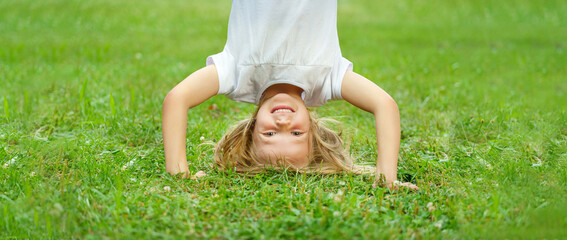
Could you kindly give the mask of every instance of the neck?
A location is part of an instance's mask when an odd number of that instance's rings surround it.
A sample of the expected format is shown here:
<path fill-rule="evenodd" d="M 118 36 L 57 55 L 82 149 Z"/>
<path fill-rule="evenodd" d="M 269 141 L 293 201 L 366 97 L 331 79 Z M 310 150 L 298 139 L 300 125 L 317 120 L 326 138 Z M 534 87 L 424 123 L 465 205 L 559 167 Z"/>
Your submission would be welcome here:
<path fill-rule="evenodd" d="M 302 96 L 303 91 L 304 90 L 296 86 L 289 84 L 275 84 L 266 89 L 263 94 L 262 98 L 264 99 L 268 99 L 272 97 L 277 94 L 284 93 L 296 98 L 301 99 L 302 99 L 301 94 Z"/>

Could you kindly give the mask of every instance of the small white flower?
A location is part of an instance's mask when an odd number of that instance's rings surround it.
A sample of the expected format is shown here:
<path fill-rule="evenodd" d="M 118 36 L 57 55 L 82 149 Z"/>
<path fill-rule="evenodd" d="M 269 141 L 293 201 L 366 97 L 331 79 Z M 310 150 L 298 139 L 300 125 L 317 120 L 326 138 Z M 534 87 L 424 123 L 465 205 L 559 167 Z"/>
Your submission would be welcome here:
<path fill-rule="evenodd" d="M 135 158 L 133 159 L 129 162 L 124 165 L 123 164 L 122 171 L 124 171 L 128 168 L 130 167 L 135 163 L 136 159 Z"/>
<path fill-rule="evenodd" d="M 340 216 L 340 212 L 338 211 L 334 211 L 333 214 L 334 217 L 339 217 Z"/>
<path fill-rule="evenodd" d="M 339 185 L 344 186 L 346 184 L 345 181 L 339 181 Z"/>
<path fill-rule="evenodd" d="M 171 191 L 171 188 L 169 186 L 165 186 L 164 189 L 164 191 L 169 192 Z"/>
<path fill-rule="evenodd" d="M 59 216 L 64 210 L 63 206 L 59 203 L 55 203 L 52 207 L 50 211 L 50 213 L 54 215 Z"/>
<path fill-rule="evenodd" d="M 11 160 L 10 160 L 4 164 L 4 168 L 7 168 L 11 165 L 15 163 L 16 163 L 16 161 L 18 158 L 18 156 L 13 157 Z"/>
<path fill-rule="evenodd" d="M 442 228 L 443 222 L 441 221 L 436 221 L 438 222 L 434 223 L 434 226 L 440 229 Z"/>
<path fill-rule="evenodd" d="M 435 210 L 437 208 L 432 204 L 434 203 L 430 202 L 427 204 L 427 208 L 429 212 L 431 212 Z"/>
<path fill-rule="evenodd" d="M 333 199 L 336 202 L 340 202 L 342 201 L 344 196 L 344 192 L 341 190 L 339 190 L 335 195 Z"/>
<path fill-rule="evenodd" d="M 448 162 L 449 160 L 449 159 L 448 155 L 443 152 L 441 153 L 443 156 L 443 158 L 438 161 L 440 162 Z"/>
<path fill-rule="evenodd" d="M 63 206 L 59 203 L 55 203 L 53 207 L 58 211 L 63 211 Z"/>
<path fill-rule="evenodd" d="M 31 177 L 33 177 L 37 174 L 36 173 L 32 171 L 30 174 Z"/>
<path fill-rule="evenodd" d="M 202 135 L 200 138 L 200 141 L 204 141 L 205 139 L 204 135 L 203 137 Z"/>
<path fill-rule="evenodd" d="M 540 159 L 537 157 L 534 158 L 537 160 L 537 163 L 532 164 L 532 167 L 537 167 L 542 166 L 542 162 L 541 159 Z"/>

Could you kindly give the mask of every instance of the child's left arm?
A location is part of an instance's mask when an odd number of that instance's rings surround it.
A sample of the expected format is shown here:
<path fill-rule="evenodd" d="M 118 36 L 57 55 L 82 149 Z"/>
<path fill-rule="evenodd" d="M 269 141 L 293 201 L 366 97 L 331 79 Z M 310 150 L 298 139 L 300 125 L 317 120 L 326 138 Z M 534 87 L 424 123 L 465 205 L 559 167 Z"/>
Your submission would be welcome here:
<path fill-rule="evenodd" d="M 397 181 L 397 168 L 400 140 L 400 126 L 399 111 L 396 103 L 390 95 L 368 79 L 358 74 L 348 70 L 343 79 L 341 87 L 341 93 L 344 100 L 361 109 L 373 114 L 375 118 L 378 157 L 377 159 L 376 178 L 373 186 L 383 182 L 389 189 L 397 189 L 402 186 L 417 190 L 417 186 L 409 182 L 401 183 Z"/>

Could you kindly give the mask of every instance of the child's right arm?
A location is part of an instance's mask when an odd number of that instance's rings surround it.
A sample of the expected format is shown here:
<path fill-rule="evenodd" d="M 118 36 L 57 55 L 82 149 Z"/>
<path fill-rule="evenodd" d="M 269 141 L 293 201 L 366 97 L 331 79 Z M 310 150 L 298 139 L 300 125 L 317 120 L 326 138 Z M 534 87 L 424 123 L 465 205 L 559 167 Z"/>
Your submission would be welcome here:
<path fill-rule="evenodd" d="M 193 73 L 171 90 L 164 99 L 162 117 L 162 127 L 165 157 L 166 167 L 166 171 L 172 174 L 183 173 L 183 177 L 189 177 L 186 155 L 187 114 L 189 109 L 198 105 L 213 96 L 217 94 L 219 87 L 218 75 L 215 65 L 210 65 Z"/>

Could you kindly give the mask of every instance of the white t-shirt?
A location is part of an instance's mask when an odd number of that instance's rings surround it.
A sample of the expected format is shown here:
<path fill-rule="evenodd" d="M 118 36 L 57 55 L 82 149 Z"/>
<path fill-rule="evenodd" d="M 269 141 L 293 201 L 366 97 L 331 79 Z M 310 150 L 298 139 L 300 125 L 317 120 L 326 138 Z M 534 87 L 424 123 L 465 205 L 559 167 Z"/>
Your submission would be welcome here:
<path fill-rule="evenodd" d="M 207 65 L 215 64 L 218 72 L 219 80 L 219 89 L 218 94 L 224 94 L 236 101 L 258 104 L 262 93 L 271 85 L 282 83 L 292 84 L 303 89 L 304 102 L 308 106 L 320 106 L 330 100 L 341 99 L 341 85 L 343 76 L 347 70 L 352 70 L 352 63 L 341 56 L 336 24 L 337 18 L 337 0 L 233 0 L 228 27 L 227 41 L 223 52 L 207 57 Z"/>

